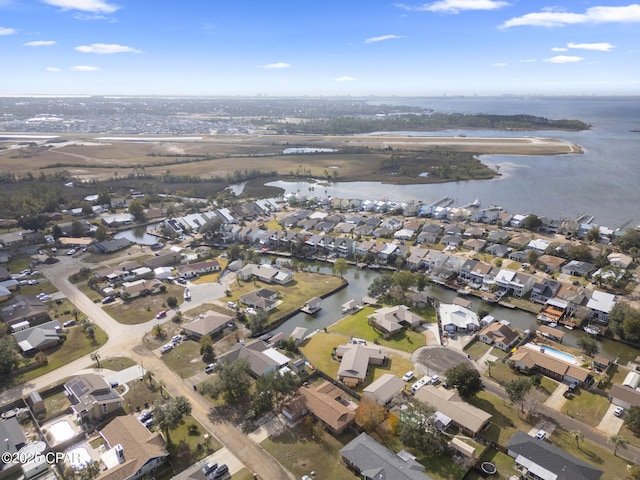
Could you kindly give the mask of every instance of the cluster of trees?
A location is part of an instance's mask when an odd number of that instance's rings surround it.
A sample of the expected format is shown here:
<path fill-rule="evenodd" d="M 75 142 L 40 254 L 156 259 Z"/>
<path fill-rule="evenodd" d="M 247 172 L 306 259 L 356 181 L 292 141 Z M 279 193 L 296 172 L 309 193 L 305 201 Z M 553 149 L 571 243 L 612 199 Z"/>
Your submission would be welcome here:
<path fill-rule="evenodd" d="M 156 400 L 153 405 L 152 410 L 152 414 L 155 421 L 158 426 L 164 433 L 168 444 L 171 444 L 170 430 L 172 430 L 184 422 L 184 418 L 191 414 L 192 408 L 191 404 L 187 398 L 183 396 L 179 396 L 174 398 L 167 398 L 163 397 Z"/>
<path fill-rule="evenodd" d="M 621 303 L 617 303 L 613 308 L 609 316 L 609 328 L 613 333 L 630 342 L 640 343 L 640 311 L 626 304 Z"/>
<path fill-rule="evenodd" d="M 406 293 L 415 288 L 419 291 L 423 291 L 426 287 L 429 281 L 428 277 L 421 273 L 415 273 L 404 270 L 392 273 L 385 273 L 375 278 L 371 283 L 368 289 L 368 295 L 372 297 L 379 297 L 383 303 L 402 304 L 406 299 Z"/>
<path fill-rule="evenodd" d="M 516 130 L 531 130 L 554 129 L 578 131 L 590 129 L 590 125 L 578 120 L 555 120 L 529 115 L 500 115 L 478 114 L 448 113 L 396 115 L 381 117 L 359 117 L 347 116 L 325 119 L 314 119 L 304 122 L 279 124 L 279 133 L 297 133 L 339 135 L 363 133 L 382 130 L 391 131 L 422 130 L 465 129 Z"/>
<path fill-rule="evenodd" d="M 533 414 L 544 397 L 536 388 L 541 384 L 541 377 L 538 375 L 534 375 L 528 378 L 517 378 L 505 384 L 505 389 L 511 402 L 520 406 L 521 412 L 528 415 Z"/>

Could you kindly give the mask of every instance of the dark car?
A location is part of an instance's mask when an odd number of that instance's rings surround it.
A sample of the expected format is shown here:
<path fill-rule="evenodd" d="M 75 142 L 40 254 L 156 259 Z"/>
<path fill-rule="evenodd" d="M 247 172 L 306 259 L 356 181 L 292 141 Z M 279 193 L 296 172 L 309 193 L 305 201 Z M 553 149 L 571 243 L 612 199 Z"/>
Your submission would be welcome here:
<path fill-rule="evenodd" d="M 152 413 L 151 411 L 147 411 L 142 413 L 138 416 L 138 420 L 142 423 L 143 423 L 152 417 Z"/>
<path fill-rule="evenodd" d="M 102 299 L 102 304 L 106 304 L 111 303 L 115 301 L 115 298 L 112 296 L 107 296 Z"/>
<path fill-rule="evenodd" d="M 210 474 L 214 473 L 217 468 L 218 468 L 218 464 L 216 463 L 207 463 L 202 467 L 202 471 L 206 477 Z"/>
<path fill-rule="evenodd" d="M 229 468 L 226 464 L 222 464 L 215 469 L 216 470 L 207 477 L 211 480 L 219 479 L 229 472 Z"/>

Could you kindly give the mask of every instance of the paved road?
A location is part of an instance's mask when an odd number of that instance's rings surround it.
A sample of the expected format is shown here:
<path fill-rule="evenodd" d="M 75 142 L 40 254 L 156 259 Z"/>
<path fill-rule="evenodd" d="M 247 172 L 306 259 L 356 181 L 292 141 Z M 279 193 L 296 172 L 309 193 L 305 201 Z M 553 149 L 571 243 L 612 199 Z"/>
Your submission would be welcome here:
<path fill-rule="evenodd" d="M 42 272 L 56 288 L 74 303 L 77 309 L 84 312 L 88 317 L 107 333 L 108 341 L 97 350 L 102 358 L 124 355 L 131 358 L 146 369 L 154 371 L 154 378 L 165 383 L 167 391 L 174 396 L 181 395 L 189 399 L 192 405 L 192 415 L 223 445 L 230 451 L 252 471 L 260 473 L 262 478 L 295 480 L 294 476 L 284 468 L 262 448 L 253 442 L 234 425 L 211 410 L 208 402 L 192 389 L 192 385 L 188 384 L 172 371 L 152 351 L 140 344 L 142 337 L 159 321 L 155 319 L 136 325 L 124 325 L 117 322 L 106 312 L 77 289 L 68 279 L 71 274 L 78 271 L 83 266 L 76 258 L 59 257 L 59 262 L 50 266 L 43 266 Z M 0 393 L 0 402 L 7 403 L 21 397 L 23 398 L 33 391 L 42 389 L 64 378 L 72 376 L 91 365 L 92 361 L 87 355 L 25 384 Z M 224 293 L 224 285 L 211 288 L 205 285 L 195 286 L 195 291 L 189 308 L 193 308 L 199 304 L 211 301 L 218 291 Z M 169 321 L 169 314 L 163 322 Z"/>

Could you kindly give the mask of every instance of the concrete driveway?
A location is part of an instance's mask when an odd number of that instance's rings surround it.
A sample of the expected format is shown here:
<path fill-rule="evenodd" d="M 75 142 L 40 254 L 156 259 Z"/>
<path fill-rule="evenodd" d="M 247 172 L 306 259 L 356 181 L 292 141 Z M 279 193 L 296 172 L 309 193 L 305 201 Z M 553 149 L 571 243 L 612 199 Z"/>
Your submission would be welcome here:
<path fill-rule="evenodd" d="M 562 407 L 563 407 L 567 400 L 564 396 L 564 393 L 568 390 L 568 385 L 561 383 L 558 386 L 550 396 L 544 403 L 546 405 L 554 410 L 561 411 Z"/>
<path fill-rule="evenodd" d="M 417 349 L 413 354 L 411 359 L 414 364 L 419 366 L 421 370 L 426 374 L 432 376 L 436 374 L 443 376 L 448 369 L 465 362 L 471 366 L 473 365 L 466 355 L 451 348 L 436 346 L 428 346 Z"/>
<path fill-rule="evenodd" d="M 614 411 L 616 407 L 616 404 L 611 404 L 606 412 L 602 418 L 599 424 L 596 428 L 600 431 L 609 436 L 617 435 L 624 422 L 624 418 L 626 414 L 626 412 L 620 417 L 615 416 Z"/>

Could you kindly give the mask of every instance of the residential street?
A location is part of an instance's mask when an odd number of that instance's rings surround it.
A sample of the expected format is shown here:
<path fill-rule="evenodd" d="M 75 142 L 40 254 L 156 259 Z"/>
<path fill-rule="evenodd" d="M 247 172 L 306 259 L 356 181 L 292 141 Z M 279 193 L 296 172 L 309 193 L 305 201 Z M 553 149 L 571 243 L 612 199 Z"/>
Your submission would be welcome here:
<path fill-rule="evenodd" d="M 159 320 L 153 319 L 143 324 L 133 325 L 124 325 L 119 323 L 103 310 L 100 305 L 93 302 L 68 281 L 68 277 L 83 266 L 77 259 L 64 256 L 59 258 L 60 262 L 54 265 L 43 267 L 42 272 L 57 288 L 94 322 L 108 334 L 108 341 L 97 351 L 103 359 L 116 356 L 126 356 L 134 360 L 145 369 L 153 371 L 155 380 L 164 382 L 167 390 L 172 396 L 182 395 L 189 399 L 193 407 L 192 414 L 214 437 L 240 460 L 250 471 L 260 473 L 261 478 L 270 479 L 287 479 L 296 480 L 294 476 L 285 469 L 263 449 L 252 441 L 234 425 L 212 411 L 204 398 L 192 389 L 192 385 L 187 383 L 165 366 L 164 362 L 146 347 L 141 344 L 142 338 Z M 40 377 L 31 382 L 0 393 L 0 402 L 6 403 L 21 397 L 27 396 L 30 392 L 43 389 L 49 385 L 64 378 L 72 376 L 93 363 L 87 355 Z M 224 287 L 208 289 L 209 295 L 200 295 L 190 303 L 190 308 L 214 299 L 212 295 L 223 294 Z M 170 314 L 162 322 L 170 321 Z"/>

